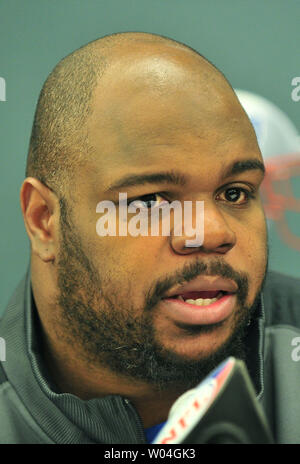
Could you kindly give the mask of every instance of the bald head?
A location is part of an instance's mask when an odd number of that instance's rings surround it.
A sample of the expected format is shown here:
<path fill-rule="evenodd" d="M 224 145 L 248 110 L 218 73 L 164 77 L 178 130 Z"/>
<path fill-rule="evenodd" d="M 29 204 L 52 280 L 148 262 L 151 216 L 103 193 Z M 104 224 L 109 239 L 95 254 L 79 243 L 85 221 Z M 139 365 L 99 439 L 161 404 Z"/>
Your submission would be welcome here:
<path fill-rule="evenodd" d="M 158 97 L 164 97 L 180 89 L 184 82 L 189 86 L 193 80 L 198 79 L 199 92 L 206 93 L 217 88 L 224 92 L 232 89 L 220 71 L 196 51 L 185 45 L 165 37 L 144 33 L 118 33 L 98 39 L 80 48 L 61 60 L 48 77 L 40 94 L 34 120 L 25 175 L 35 177 L 60 195 L 66 196 L 66 192 L 78 168 L 86 162 L 95 149 L 89 137 L 88 123 L 93 111 L 97 110 L 100 116 L 110 118 L 114 108 L 117 113 L 116 104 L 110 105 L 109 114 L 101 106 L 101 99 L 105 97 L 115 102 L 119 99 L 128 99 L 146 89 L 149 95 L 154 94 Z M 120 83 L 130 73 L 136 88 L 129 88 Z M 110 85 L 110 96 L 106 93 Z M 102 77 L 109 74 L 107 81 Z"/>

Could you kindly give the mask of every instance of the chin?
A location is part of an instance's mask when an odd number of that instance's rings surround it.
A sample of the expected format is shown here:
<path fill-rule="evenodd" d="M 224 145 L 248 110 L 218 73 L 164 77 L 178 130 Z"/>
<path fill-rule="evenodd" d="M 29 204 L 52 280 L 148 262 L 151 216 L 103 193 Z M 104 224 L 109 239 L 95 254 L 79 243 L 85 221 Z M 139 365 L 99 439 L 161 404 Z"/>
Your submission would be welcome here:
<path fill-rule="evenodd" d="M 167 351 L 172 352 L 177 356 L 180 357 L 184 360 L 197 361 L 213 356 L 229 342 L 233 335 L 233 331 L 224 321 L 219 323 L 210 325 L 180 327 L 182 332 L 181 337 L 177 337 L 176 340 L 169 341 L 165 340 L 160 343 Z"/>

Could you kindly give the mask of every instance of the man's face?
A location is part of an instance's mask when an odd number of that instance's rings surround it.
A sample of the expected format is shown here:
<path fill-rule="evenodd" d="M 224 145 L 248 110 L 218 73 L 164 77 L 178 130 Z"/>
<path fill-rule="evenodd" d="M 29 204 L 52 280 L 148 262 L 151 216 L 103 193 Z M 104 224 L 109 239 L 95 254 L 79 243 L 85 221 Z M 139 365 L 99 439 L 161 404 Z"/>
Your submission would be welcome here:
<path fill-rule="evenodd" d="M 82 349 L 83 357 L 92 364 L 102 365 L 122 375 L 163 386 L 172 383 L 196 383 L 217 363 L 230 354 L 243 357 L 242 340 L 244 330 L 257 302 L 267 266 L 267 245 L 265 221 L 258 191 L 263 176 L 260 169 L 248 169 L 239 173 L 224 174 L 236 163 L 248 160 L 262 161 L 254 133 L 246 116 L 226 84 L 218 76 L 204 83 L 188 66 L 184 68 L 160 58 L 146 58 L 137 62 L 128 59 L 127 66 L 120 62 L 105 74 L 95 94 L 94 112 L 90 121 L 90 140 L 95 150 L 85 167 L 81 169 L 71 196 L 73 203 L 72 211 L 63 208 L 58 272 L 59 302 L 67 332 Z M 129 202 L 134 200 L 147 209 L 151 200 L 157 205 L 165 202 L 204 201 L 204 241 L 201 247 L 185 247 L 187 236 L 154 236 L 123 236 L 98 237 L 96 226 L 99 215 L 95 208 L 100 201 L 107 200 L 114 202 L 118 213 L 119 192 L 127 194 Z M 213 289 L 217 278 L 222 278 L 221 291 L 225 281 L 231 294 L 229 309 L 215 319 L 209 306 L 206 314 L 197 306 L 187 308 L 186 303 L 170 301 L 178 292 L 193 298 L 184 285 L 194 285 L 193 292 Z M 155 175 L 176 172 L 183 182 L 177 183 L 152 178 L 151 182 L 136 183 L 131 179 L 130 186 L 112 188 L 129 176 Z"/>

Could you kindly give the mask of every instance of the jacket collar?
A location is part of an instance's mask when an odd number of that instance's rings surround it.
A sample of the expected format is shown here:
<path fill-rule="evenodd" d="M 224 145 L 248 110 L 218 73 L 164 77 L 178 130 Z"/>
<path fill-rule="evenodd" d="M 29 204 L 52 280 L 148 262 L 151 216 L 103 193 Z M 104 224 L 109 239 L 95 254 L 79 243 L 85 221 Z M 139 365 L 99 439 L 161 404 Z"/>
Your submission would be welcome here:
<path fill-rule="evenodd" d="M 263 292 L 261 292 L 259 301 L 256 308 L 252 321 L 248 329 L 246 340 L 247 355 L 246 360 L 246 364 L 257 395 L 257 399 L 261 399 L 264 392 L 264 340 L 265 318 L 264 299 Z"/>

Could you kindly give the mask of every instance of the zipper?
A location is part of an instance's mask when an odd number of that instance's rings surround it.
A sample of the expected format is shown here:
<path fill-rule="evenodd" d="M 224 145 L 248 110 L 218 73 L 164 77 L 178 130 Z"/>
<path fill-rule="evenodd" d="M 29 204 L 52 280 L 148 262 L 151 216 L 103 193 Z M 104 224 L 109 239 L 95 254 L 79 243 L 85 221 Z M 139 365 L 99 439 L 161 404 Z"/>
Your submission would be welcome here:
<path fill-rule="evenodd" d="M 137 431 L 137 434 L 138 444 L 147 444 L 146 438 L 145 436 L 144 429 L 141 418 L 133 405 L 129 399 L 123 397 L 123 401 L 125 408 L 129 410 L 133 417 L 133 419 L 135 423 Z"/>
<path fill-rule="evenodd" d="M 264 327 L 265 315 L 264 304 L 263 293 L 261 293 L 261 313 L 262 317 L 258 320 L 259 326 L 259 345 L 258 349 L 259 365 L 259 375 L 261 387 L 261 390 L 257 396 L 258 401 L 262 398 L 264 391 L 264 372 L 263 365 L 264 361 L 263 356 L 263 344 L 264 336 L 263 331 Z"/>

